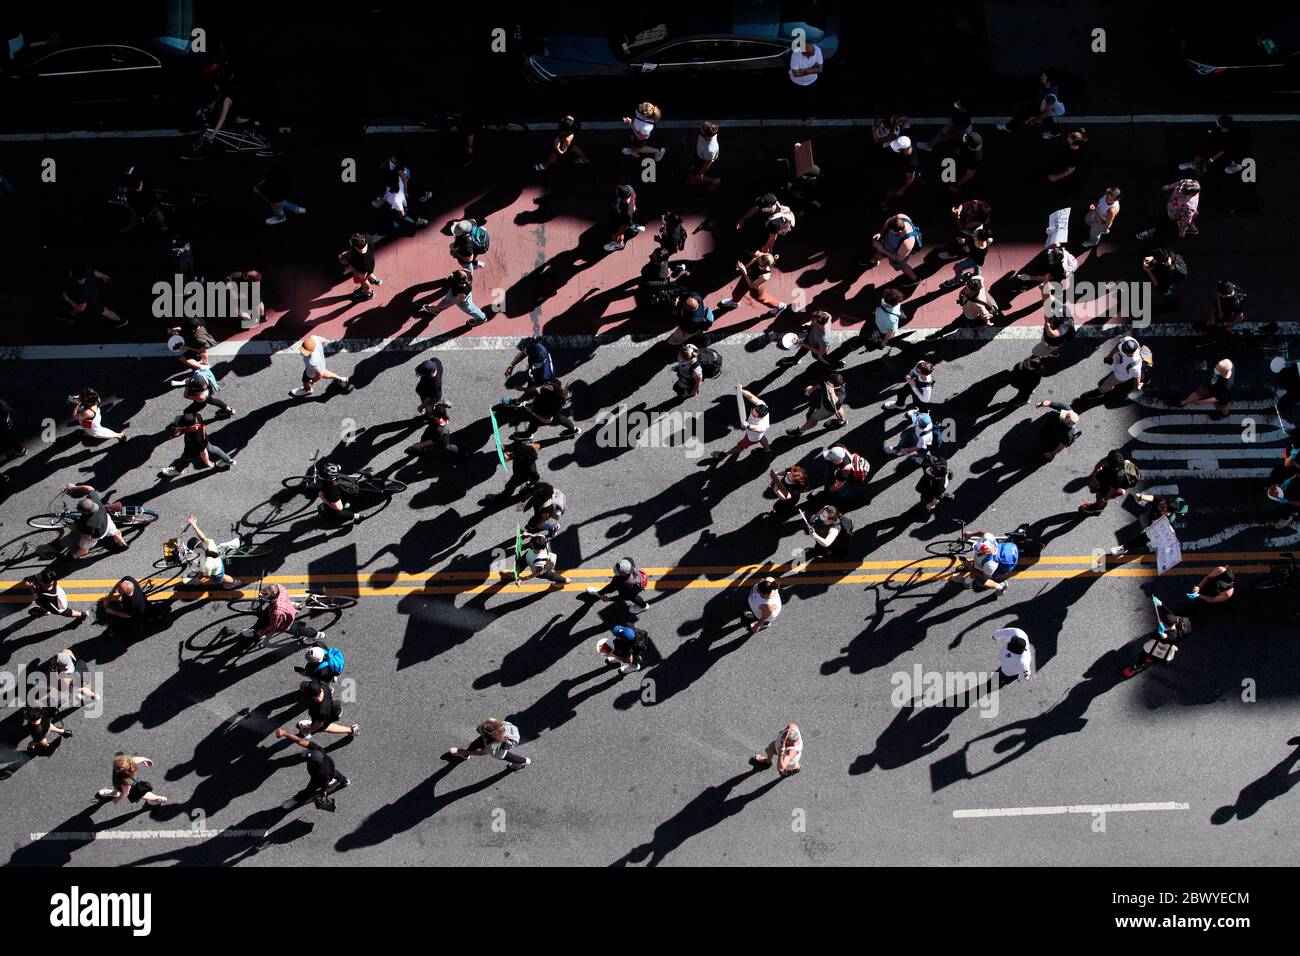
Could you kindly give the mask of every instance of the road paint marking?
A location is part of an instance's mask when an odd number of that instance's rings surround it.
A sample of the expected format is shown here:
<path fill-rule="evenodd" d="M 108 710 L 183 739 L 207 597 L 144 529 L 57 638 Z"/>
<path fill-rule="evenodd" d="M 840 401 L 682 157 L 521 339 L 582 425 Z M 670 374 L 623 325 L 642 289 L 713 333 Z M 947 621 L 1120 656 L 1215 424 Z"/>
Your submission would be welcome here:
<path fill-rule="evenodd" d="M 212 839 L 227 838 L 250 838 L 265 839 L 271 831 L 233 828 L 214 829 L 193 828 L 188 829 L 73 831 L 49 831 L 29 833 L 30 842 L 72 841 L 85 842 L 112 840 Z"/>
<path fill-rule="evenodd" d="M 1166 485 L 1158 485 L 1148 486 L 1143 493 L 1152 495 L 1165 494 L 1175 495 L 1179 493 L 1179 487 L 1177 483 Z"/>
<path fill-rule="evenodd" d="M 1222 468 L 1209 471 L 1195 468 L 1143 469 L 1143 475 L 1148 478 L 1212 478 L 1216 479 L 1235 478 L 1263 478 L 1272 475 L 1272 468 Z"/>
<path fill-rule="evenodd" d="M 953 810 L 953 817 L 957 819 L 1054 815 L 1135 812 L 1185 811 L 1190 809 L 1190 804 L 1181 802 L 1145 802 L 1141 803 L 1017 807 Z"/>
<path fill-rule="evenodd" d="M 447 339 L 441 335 L 414 337 L 349 339 L 336 340 L 344 353 L 371 354 L 385 351 L 416 352 L 436 348 L 441 351 L 517 351 L 520 333 L 509 335 L 466 335 Z M 32 345 L 0 347 L 0 360 L 92 360 L 108 358 L 167 358 L 174 362 L 176 356 L 161 343 L 115 343 L 105 344 Z M 574 349 L 588 351 L 594 347 L 625 349 L 647 348 L 668 334 L 597 334 L 541 337 L 552 350 Z M 297 348 L 300 338 L 271 340 L 234 340 L 222 342 L 208 350 L 209 354 L 225 358 L 240 355 L 291 355 L 298 361 Z M 1038 341 L 1041 337 L 1041 325 L 1036 322 L 1030 325 L 1017 325 L 999 329 L 965 328 L 948 333 L 946 339 L 962 341 Z M 1194 337 L 1202 334 L 1192 325 L 1170 324 L 1140 330 L 1143 337 Z M 1110 339 L 1129 327 L 1127 323 L 1082 326 L 1076 331 L 1079 338 Z M 720 345 L 743 344 L 766 338 L 766 333 L 744 332 L 728 333 L 725 328 L 716 330 Z M 942 327 L 903 327 L 913 341 L 935 337 Z M 858 329 L 831 331 L 831 344 L 838 346 L 859 338 Z M 1300 323 L 1278 323 L 1284 335 L 1300 336 Z M 1250 403 L 1233 403 L 1246 408 L 1255 407 Z"/>
<path fill-rule="evenodd" d="M 1185 458 L 1209 462 L 1209 468 L 1217 467 L 1214 462 L 1219 459 L 1252 459 L 1281 457 L 1278 453 L 1285 449 L 1283 445 L 1251 449 L 1196 448 L 1156 449 L 1137 448 L 1132 451 L 1132 458 L 1162 460 Z"/>
<path fill-rule="evenodd" d="M 1205 414 L 1194 413 L 1181 415 L 1156 415 L 1141 419 L 1133 423 L 1128 430 L 1132 437 L 1151 444 L 1207 445 L 1242 444 L 1243 426 L 1248 419 L 1255 424 L 1255 418 L 1236 414 L 1217 419 Z M 1158 432 L 1152 431 L 1160 426 L 1222 426 L 1223 431 L 1204 433 Z M 1261 430 L 1255 434 L 1256 443 L 1265 444 L 1285 440 L 1286 432 L 1278 428 L 1266 431 Z"/>
<path fill-rule="evenodd" d="M 1139 398 L 1133 401 L 1133 404 L 1158 410 L 1175 411 L 1182 410 L 1183 406 L 1149 396 L 1145 393 L 1140 393 Z M 1271 410 L 1275 408 L 1275 400 L 1255 400 L 1243 401 L 1234 399 L 1231 404 L 1232 408 L 1240 410 Z"/>

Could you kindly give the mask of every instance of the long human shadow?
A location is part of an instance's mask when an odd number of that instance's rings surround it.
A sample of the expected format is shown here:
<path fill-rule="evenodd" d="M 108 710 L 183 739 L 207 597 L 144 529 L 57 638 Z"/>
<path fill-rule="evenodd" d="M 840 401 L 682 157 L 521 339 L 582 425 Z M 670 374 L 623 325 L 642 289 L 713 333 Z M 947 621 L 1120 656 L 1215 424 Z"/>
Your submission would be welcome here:
<path fill-rule="evenodd" d="M 991 698 L 994 676 L 986 676 L 965 689 L 957 689 L 953 695 L 936 704 L 919 706 L 913 702 L 903 705 L 894 719 L 879 735 L 874 750 L 856 758 L 848 769 L 851 775 L 864 774 L 875 768 L 885 770 L 896 769 L 935 752 L 950 738 L 946 728 L 973 706 L 983 710 Z"/>
<path fill-rule="evenodd" d="M 773 772 L 773 777 L 747 793 L 731 796 L 732 792 L 741 782 L 759 772 L 760 768 L 752 767 L 720 783 L 707 788 L 689 802 L 670 818 L 657 826 L 652 836 L 645 842 L 631 849 L 610 865 L 618 867 L 644 863 L 648 866 L 657 866 L 690 839 L 711 829 L 744 810 L 748 804 L 761 797 L 783 780 Z"/>
<path fill-rule="evenodd" d="M 1085 670 L 1082 680 L 1071 687 L 1064 698 L 1042 713 L 997 727 L 966 742 L 959 751 L 931 764 L 932 790 L 936 792 L 961 780 L 971 780 L 995 771 L 1026 755 L 1039 746 L 1062 736 L 1082 732 L 1088 723 L 1086 713 L 1094 701 L 1124 682 L 1122 668 L 1131 655 L 1126 655 L 1124 647 L 1107 651 Z M 1006 755 L 986 767 L 973 772 L 967 768 L 967 755 L 975 742 L 1001 737 L 994 746 L 994 751 Z"/>
<path fill-rule="evenodd" d="M 479 690 L 499 685 L 504 687 L 515 686 L 541 675 L 565 658 L 570 652 L 608 630 L 612 625 L 625 622 L 626 616 L 621 610 L 611 605 L 603 605 L 596 611 L 599 620 L 575 631 L 576 627 L 593 607 L 592 600 L 580 599 L 573 610 L 567 615 L 556 613 L 524 643 L 504 654 L 498 668 L 483 674 L 474 680 L 472 687 Z"/>
<path fill-rule="evenodd" d="M 1296 769 L 1300 761 L 1300 736 L 1288 739 L 1287 744 L 1295 749 L 1261 777 L 1249 783 L 1239 792 L 1235 803 L 1223 806 L 1215 810 L 1210 819 L 1212 824 L 1221 826 L 1235 819 L 1243 821 L 1254 815 L 1268 802 L 1284 796 L 1300 782 L 1300 770 Z"/>
<path fill-rule="evenodd" d="M 866 627 L 841 648 L 838 656 L 822 663 L 820 672 L 828 676 L 845 669 L 856 676 L 884 666 L 922 643 L 930 629 L 961 616 L 970 610 L 969 600 L 961 600 L 966 595 L 944 582 L 930 582 L 934 591 L 917 599 L 897 595 L 882 598 L 881 590 L 874 586 L 867 589 L 874 592 L 875 602 Z M 901 600 L 916 601 L 900 614 L 891 606 Z M 988 592 L 989 596 L 978 599 L 988 602 L 994 601 L 993 592 Z M 941 613 L 933 613 L 945 605 L 949 607 Z"/>
<path fill-rule="evenodd" d="M 142 803 L 99 823 L 94 819 L 96 812 L 102 809 L 112 811 L 113 804 L 93 798 L 91 803 L 52 827 L 42 838 L 24 843 L 16 847 L 5 865 L 13 867 L 63 867 L 72 864 L 75 852 L 93 843 L 98 833 L 111 830 L 144 813 L 158 813 Z"/>
<path fill-rule="evenodd" d="M 457 801 L 488 789 L 503 781 L 511 772 L 508 768 L 455 789 L 439 793 L 439 786 L 458 767 L 458 761 L 447 763 L 402 796 L 371 813 L 356 829 L 340 838 L 334 844 L 336 851 L 345 852 L 377 846 L 420 825 Z"/>

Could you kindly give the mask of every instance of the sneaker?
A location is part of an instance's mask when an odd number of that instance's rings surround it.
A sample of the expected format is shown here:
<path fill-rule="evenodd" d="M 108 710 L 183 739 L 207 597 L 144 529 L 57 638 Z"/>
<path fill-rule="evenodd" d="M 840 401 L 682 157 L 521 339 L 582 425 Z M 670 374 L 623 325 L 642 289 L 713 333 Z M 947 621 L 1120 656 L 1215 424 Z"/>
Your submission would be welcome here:
<path fill-rule="evenodd" d="M 1187 171 L 1192 170 L 1196 168 L 1196 164 L 1192 162 L 1179 163 L 1178 168 L 1181 171 Z"/>
<path fill-rule="evenodd" d="M 618 251 L 624 249 L 624 243 L 620 242 L 619 243 L 611 242 L 607 242 L 603 247 L 606 252 Z"/>
<path fill-rule="evenodd" d="M 381 286 L 384 284 L 382 279 L 381 279 L 372 275 L 369 279 L 370 284 L 377 286 Z"/>
<path fill-rule="evenodd" d="M 511 763 L 509 766 L 510 770 L 519 770 L 524 769 L 531 764 L 531 758 L 524 758 L 524 762 L 521 764 Z"/>
<path fill-rule="evenodd" d="M 180 474 L 179 470 L 170 466 L 158 472 L 158 477 L 163 478 L 170 478 L 175 477 Z"/>
<path fill-rule="evenodd" d="M 283 224 L 286 220 L 286 217 L 282 215 L 279 216 L 274 216 L 270 217 L 265 220 L 266 224 L 271 225 Z"/>
<path fill-rule="evenodd" d="M 487 322 L 488 318 L 485 316 L 482 318 L 472 318 L 466 321 L 466 325 L 469 327 L 476 327 Z"/>
<path fill-rule="evenodd" d="M 256 627 L 250 627 L 242 630 L 237 634 L 238 637 L 246 639 L 254 637 L 256 633 Z"/>
<path fill-rule="evenodd" d="M 917 148 L 923 151 L 928 152 L 932 151 L 932 146 L 927 142 L 921 142 L 916 144 Z"/>
<path fill-rule="evenodd" d="M 1244 168 L 1243 164 L 1237 163 L 1231 163 L 1224 167 L 1225 174 L 1234 175 L 1242 171 Z"/>
<path fill-rule="evenodd" d="M 562 437 L 571 438 L 577 438 L 582 432 L 582 428 L 578 426 L 573 429 L 566 430 L 562 433 Z"/>
<path fill-rule="evenodd" d="M 1123 668 L 1122 673 L 1125 678 L 1130 678 L 1136 675 L 1137 671 L 1134 667 L 1130 665 Z"/>
<path fill-rule="evenodd" d="M 307 209 L 304 207 L 298 207 L 293 210 L 294 214 L 302 215 L 307 213 Z"/>
<path fill-rule="evenodd" d="M 894 456 L 897 454 L 896 447 L 886 443 L 883 447 L 884 452 L 890 456 Z"/>
<path fill-rule="evenodd" d="M 881 410 L 896 410 L 902 408 L 903 406 L 899 404 L 895 399 L 882 403 Z"/>
<path fill-rule="evenodd" d="M 642 665 L 638 663 L 628 664 L 622 665 L 619 669 L 620 674 L 625 674 L 634 673 L 641 670 Z"/>
<path fill-rule="evenodd" d="M 111 799 L 114 795 L 117 792 L 111 788 L 104 788 L 96 791 L 96 797 L 100 799 Z"/>
<path fill-rule="evenodd" d="M 125 318 L 121 318 L 116 322 L 111 324 L 114 331 L 124 329 L 130 322 Z"/>
<path fill-rule="evenodd" d="M 289 391 L 289 395 L 293 397 L 305 397 L 312 394 L 311 390 L 304 387 L 300 387 Z"/>
<path fill-rule="evenodd" d="M 734 300 L 728 297 L 721 300 L 718 307 L 724 309 L 736 308 L 737 304 Z"/>
<path fill-rule="evenodd" d="M 655 158 L 657 162 L 662 161 L 666 153 L 667 149 L 666 147 L 662 148 L 655 149 Z"/>
<path fill-rule="evenodd" d="M 1061 135 L 1059 132 L 1051 131 L 1045 131 L 1042 135 L 1042 139 L 1046 141 L 1051 140 L 1057 138 Z"/>
<path fill-rule="evenodd" d="M 790 428 L 786 429 L 785 434 L 791 437 L 796 437 L 801 434 L 801 429 L 798 425 Z"/>
<path fill-rule="evenodd" d="M 219 468 L 228 469 L 235 466 L 238 460 L 232 458 L 227 461 L 220 460 L 214 461 L 214 466 Z"/>
<path fill-rule="evenodd" d="M 644 225 L 637 224 L 633 224 L 629 229 L 635 234 L 643 232 L 645 229 Z"/>
<path fill-rule="evenodd" d="M 299 730 L 304 730 L 311 726 L 313 722 L 311 719 L 304 718 L 297 722 L 297 726 Z"/>
<path fill-rule="evenodd" d="M 350 393 L 354 391 L 356 387 L 348 377 L 343 379 L 341 386 L 346 393 Z"/>
<path fill-rule="evenodd" d="M 281 802 L 280 809 L 288 811 L 288 810 L 292 810 L 300 805 L 301 801 L 296 798 L 290 798 Z"/>
<path fill-rule="evenodd" d="M 535 163 L 532 167 L 534 171 L 539 172 L 543 172 L 545 169 L 544 165 L 540 163 Z"/>
<path fill-rule="evenodd" d="M 1146 240 L 1150 238 L 1154 235 L 1154 230 L 1147 229 L 1136 234 L 1136 238 L 1140 240 Z"/>
<path fill-rule="evenodd" d="M 371 290 L 356 290 L 348 297 L 355 301 L 365 301 L 375 298 L 375 293 Z"/>
<path fill-rule="evenodd" d="M 53 725 L 62 732 L 61 736 L 68 739 L 72 739 L 74 735 L 72 731 L 66 730 L 65 731 L 61 725 Z"/>
<path fill-rule="evenodd" d="M 1118 546 L 1118 545 L 1111 548 L 1109 553 L 1113 556 L 1118 557 L 1127 553 L 1127 549 L 1123 546 Z"/>
<path fill-rule="evenodd" d="M 623 155 L 630 156 L 636 155 L 635 151 L 630 147 L 624 147 L 621 151 Z"/>
<path fill-rule="evenodd" d="M 776 307 L 770 309 L 764 315 L 765 318 L 776 318 L 789 308 L 787 303 L 779 303 Z"/>
<path fill-rule="evenodd" d="M 226 590 L 238 590 L 244 588 L 244 582 L 234 578 L 229 584 L 222 584 L 222 588 Z"/>
<path fill-rule="evenodd" d="M 1003 132 L 1011 132 L 1010 128 L 1009 128 L 1005 122 L 1000 122 L 996 124 L 996 130 Z"/>
<path fill-rule="evenodd" d="M 1082 248 L 1088 249 L 1097 246 L 1100 240 L 1086 240 L 1081 243 Z"/>

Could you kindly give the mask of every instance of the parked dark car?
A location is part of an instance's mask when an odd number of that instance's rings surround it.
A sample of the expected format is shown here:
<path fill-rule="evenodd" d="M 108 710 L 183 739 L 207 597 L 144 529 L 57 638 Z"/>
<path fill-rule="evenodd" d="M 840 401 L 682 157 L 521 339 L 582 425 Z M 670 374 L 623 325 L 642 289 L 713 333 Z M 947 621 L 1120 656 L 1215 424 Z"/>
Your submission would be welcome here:
<path fill-rule="evenodd" d="M 559 83 L 613 76 L 652 74 L 681 76 L 714 71 L 786 71 L 790 50 L 799 29 L 807 41 L 818 45 L 829 62 L 839 47 L 839 0 L 735 0 L 731 3 L 623 3 L 601 16 L 568 15 L 548 9 L 540 29 L 522 25 L 516 32 L 530 77 L 540 83 Z"/>
<path fill-rule="evenodd" d="M 1221 82 L 1235 82 L 1277 90 L 1300 88 L 1300 15 L 1279 5 L 1265 3 L 1260 10 L 1247 5 L 1233 9 L 1230 15 L 1192 15 L 1179 20 L 1172 29 L 1182 61 L 1197 75 Z"/>

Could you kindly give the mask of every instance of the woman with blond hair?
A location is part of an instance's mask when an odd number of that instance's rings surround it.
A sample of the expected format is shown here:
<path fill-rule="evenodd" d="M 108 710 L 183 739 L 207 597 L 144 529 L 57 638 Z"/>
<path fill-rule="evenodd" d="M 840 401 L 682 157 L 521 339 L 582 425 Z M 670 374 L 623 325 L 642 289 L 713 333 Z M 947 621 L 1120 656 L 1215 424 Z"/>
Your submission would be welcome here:
<path fill-rule="evenodd" d="M 326 366 L 325 347 L 328 341 L 320 336 L 307 336 L 299 345 L 298 350 L 304 361 L 304 368 L 301 387 L 290 391 L 291 397 L 305 397 L 311 395 L 315 384 L 324 378 L 340 382 L 346 391 L 351 391 L 353 387 L 348 378 L 328 370 Z"/>
<path fill-rule="evenodd" d="M 1043 416 L 1039 435 L 1043 450 L 1043 458 L 1049 461 L 1075 441 L 1079 436 L 1078 424 L 1080 415 L 1068 404 L 1043 400 L 1035 407 L 1052 409 L 1056 414 Z"/>
<path fill-rule="evenodd" d="M 771 277 L 773 267 L 780 257 L 775 254 L 759 252 L 747 264 L 737 261 L 736 265 L 740 278 L 731 295 L 720 301 L 717 310 L 725 310 L 735 308 L 739 305 L 739 301 L 748 294 L 759 302 L 769 307 L 763 318 L 775 318 L 786 309 L 787 305 L 765 291 L 766 286 Z"/>
<path fill-rule="evenodd" d="M 112 767 L 113 787 L 98 790 L 96 795 L 99 799 L 111 800 L 116 803 L 126 796 L 131 803 L 145 802 L 152 807 L 158 807 L 168 802 L 166 797 L 154 792 L 151 783 L 137 779 L 140 766 L 154 767 L 153 759 L 141 756 L 129 756 L 120 752 L 115 755 Z"/>
<path fill-rule="evenodd" d="M 628 156 L 644 156 L 653 154 L 656 161 L 662 161 L 666 152 L 666 148 L 656 148 L 649 145 L 648 141 L 655 126 L 662 119 L 662 111 L 652 103 L 642 102 L 637 108 L 634 117 L 623 117 L 623 122 L 630 130 L 630 145 L 623 148 L 622 153 Z"/>

